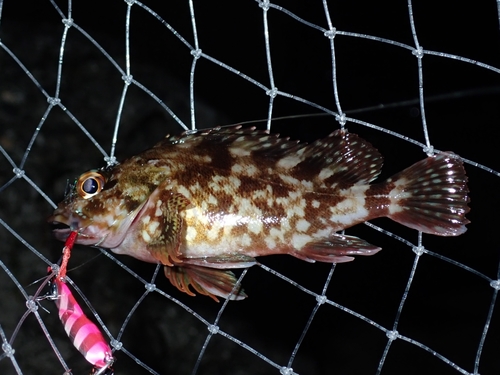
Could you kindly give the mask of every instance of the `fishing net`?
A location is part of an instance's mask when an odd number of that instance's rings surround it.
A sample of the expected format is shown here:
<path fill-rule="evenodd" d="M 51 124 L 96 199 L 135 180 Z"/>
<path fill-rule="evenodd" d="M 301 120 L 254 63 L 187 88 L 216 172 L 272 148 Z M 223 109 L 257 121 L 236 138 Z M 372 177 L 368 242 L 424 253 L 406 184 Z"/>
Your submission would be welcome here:
<path fill-rule="evenodd" d="M 116 374 L 315 374 L 338 373 L 383 374 L 498 374 L 500 334 L 496 301 L 499 283 L 498 209 L 499 205 L 498 98 L 500 85 L 499 20 L 495 1 L 470 3 L 450 2 L 363 2 L 176 1 L 28 1 L 0 0 L 0 307 L 0 374 L 88 374 L 91 367 L 74 347 L 64 331 L 53 302 L 32 300 L 48 267 L 59 259 L 63 244 L 54 240 L 46 220 L 63 196 L 67 179 L 142 151 L 169 133 L 263 119 L 257 126 L 306 142 L 325 137 L 342 124 L 374 145 L 386 159 L 381 178 L 388 177 L 434 152 L 451 150 L 464 158 L 471 198 L 468 231 L 460 237 L 448 238 L 424 235 L 382 218 L 345 231 L 384 248 L 379 254 L 341 265 L 311 264 L 284 255 L 259 258 L 261 264 L 236 274 L 249 296 L 245 301 L 217 303 L 205 296 L 190 297 L 171 286 L 157 266 L 95 248 L 75 246 L 68 270 L 69 286 L 89 317 L 97 323 L 114 350 Z"/>

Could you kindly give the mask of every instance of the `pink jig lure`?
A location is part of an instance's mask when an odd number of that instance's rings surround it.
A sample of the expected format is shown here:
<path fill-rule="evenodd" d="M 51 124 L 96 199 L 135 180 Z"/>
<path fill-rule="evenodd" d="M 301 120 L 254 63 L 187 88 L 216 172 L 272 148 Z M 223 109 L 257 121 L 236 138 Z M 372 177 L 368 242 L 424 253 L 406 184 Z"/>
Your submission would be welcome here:
<path fill-rule="evenodd" d="M 54 299 L 59 311 L 59 317 L 63 324 L 66 332 L 73 344 L 82 354 L 86 360 L 98 368 L 98 371 L 94 374 L 111 374 L 105 371 L 108 370 L 114 361 L 111 349 L 104 338 L 99 329 L 85 314 L 73 296 L 67 285 L 56 277 L 52 282 L 53 287 L 51 299 Z"/>
<path fill-rule="evenodd" d="M 73 296 L 69 288 L 64 281 L 66 275 L 67 265 L 71 254 L 71 250 L 78 235 L 78 231 L 72 230 L 65 243 L 61 265 L 57 273 L 49 282 L 51 288 L 50 293 L 47 298 L 55 301 L 57 307 L 59 312 L 59 317 L 63 324 L 66 332 L 75 347 L 80 351 L 87 361 L 94 365 L 91 375 L 114 375 L 111 366 L 114 362 L 111 349 L 104 338 L 99 329 L 91 320 L 89 320 Z M 49 274 L 52 270 L 49 266 Z"/>

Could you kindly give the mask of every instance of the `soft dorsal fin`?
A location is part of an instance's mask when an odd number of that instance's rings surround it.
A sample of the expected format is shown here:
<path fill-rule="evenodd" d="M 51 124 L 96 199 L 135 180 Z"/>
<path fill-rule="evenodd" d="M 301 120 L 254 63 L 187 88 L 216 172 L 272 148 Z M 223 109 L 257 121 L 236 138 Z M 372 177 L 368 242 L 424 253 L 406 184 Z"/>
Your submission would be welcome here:
<path fill-rule="evenodd" d="M 289 154 L 278 161 L 277 166 L 289 171 L 290 175 L 298 179 L 312 181 L 322 185 L 329 186 L 333 184 L 366 184 L 374 180 L 380 173 L 383 162 L 383 157 L 372 145 L 355 134 L 340 129 L 335 131 L 325 138 L 304 146 L 293 154 Z"/>

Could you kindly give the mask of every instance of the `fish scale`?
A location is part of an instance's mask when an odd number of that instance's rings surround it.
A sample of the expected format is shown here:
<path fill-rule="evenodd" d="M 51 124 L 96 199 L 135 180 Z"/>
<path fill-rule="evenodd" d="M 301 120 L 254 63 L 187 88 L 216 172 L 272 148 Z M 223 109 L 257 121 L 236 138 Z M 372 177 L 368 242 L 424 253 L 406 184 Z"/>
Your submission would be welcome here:
<path fill-rule="evenodd" d="M 303 260 L 339 263 L 353 260 L 353 255 L 374 255 L 380 248 L 356 237 L 337 234 L 342 230 L 371 219 L 385 216 L 411 228 L 433 234 L 450 236 L 462 234 L 468 221 L 464 215 L 469 211 L 467 178 L 460 158 L 452 153 L 442 153 L 426 158 L 383 182 L 370 184 L 380 174 L 383 158 L 372 145 L 355 134 L 340 130 L 310 144 L 300 143 L 252 128 L 233 127 L 186 132 L 177 136 L 168 136 L 154 147 L 115 166 L 83 173 L 77 180 L 68 196 L 59 204 L 50 221 L 69 225 L 68 229 L 55 229 L 57 239 L 64 240 L 70 230 L 79 230 L 78 243 L 105 247 L 118 254 L 125 254 L 144 261 L 163 264 L 166 277 L 181 291 L 194 295 L 193 291 L 215 298 L 243 299 L 247 294 L 235 287 L 236 279 L 229 269 L 249 267 L 256 263 L 255 257 L 276 254 L 288 254 Z"/>

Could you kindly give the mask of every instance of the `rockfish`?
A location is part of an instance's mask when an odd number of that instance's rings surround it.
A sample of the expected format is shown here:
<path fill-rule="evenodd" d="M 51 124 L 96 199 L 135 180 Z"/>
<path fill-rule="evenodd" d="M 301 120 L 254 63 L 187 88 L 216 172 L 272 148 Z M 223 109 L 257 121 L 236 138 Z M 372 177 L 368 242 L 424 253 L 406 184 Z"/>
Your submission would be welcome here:
<path fill-rule="evenodd" d="M 217 300 L 217 296 L 234 299 L 246 298 L 246 294 L 239 288 L 234 288 L 236 279 L 230 268 L 247 268 L 257 263 L 255 257 L 276 254 L 287 254 L 309 262 L 341 263 L 353 260 L 353 255 L 373 255 L 381 249 L 357 237 L 336 233 L 352 226 L 379 217 L 386 217 L 421 232 L 444 236 L 456 236 L 466 231 L 468 204 L 467 178 L 461 160 L 449 151 L 428 157 L 383 182 L 370 184 L 380 174 L 383 158 L 371 144 L 346 130 L 337 130 L 327 137 L 306 145 L 252 128 L 244 129 L 240 127 L 220 128 L 185 132 L 178 136 L 168 136 L 152 148 L 119 164 L 84 173 L 75 181 L 49 221 L 69 227 L 54 229 L 55 236 L 64 242 L 71 230 L 79 230 L 76 243 L 106 248 L 117 254 L 126 254 L 143 261 L 163 264 L 165 274 L 174 286 L 190 295 L 195 291 Z"/>

